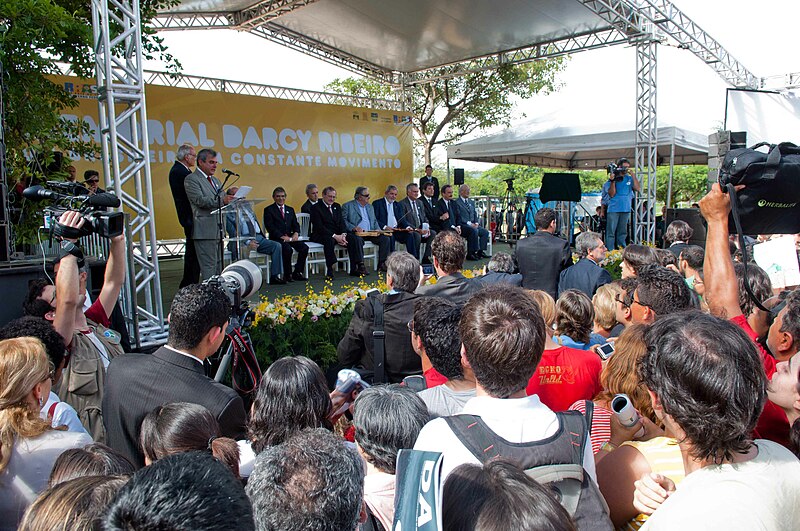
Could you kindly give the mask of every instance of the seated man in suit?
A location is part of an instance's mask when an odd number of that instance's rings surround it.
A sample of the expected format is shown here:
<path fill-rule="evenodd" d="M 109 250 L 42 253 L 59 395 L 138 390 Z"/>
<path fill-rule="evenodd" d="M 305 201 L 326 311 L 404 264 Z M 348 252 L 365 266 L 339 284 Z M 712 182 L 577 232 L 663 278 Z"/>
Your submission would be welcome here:
<path fill-rule="evenodd" d="M 300 227 L 294 210 L 286 204 L 286 190 L 282 187 L 276 187 L 273 191 L 272 196 L 274 203 L 266 207 L 263 213 L 264 225 L 268 233 L 269 239 L 280 244 L 282 252 L 284 277 L 286 281 L 307 281 L 303 274 L 309 249 L 305 243 L 299 240 Z M 298 258 L 293 273 L 289 274 L 291 270 L 291 260 L 294 249 L 298 252 Z"/>
<path fill-rule="evenodd" d="M 436 296 L 445 298 L 462 307 L 472 295 L 483 287 L 481 283 L 468 279 L 461 273 L 466 253 L 461 236 L 454 231 L 447 230 L 437 234 L 432 243 L 433 264 L 436 272 L 437 280 L 436 284 L 422 285 L 415 290 L 417 294 L 427 296 Z"/>
<path fill-rule="evenodd" d="M 454 202 L 458 212 L 459 224 L 462 236 L 467 240 L 468 246 L 468 259 L 477 259 L 489 257 L 486 252 L 489 238 L 489 231 L 480 226 L 474 200 L 470 200 L 470 189 L 468 185 L 462 184 L 459 188 L 459 199 Z"/>
<path fill-rule="evenodd" d="M 537 231 L 532 235 L 518 241 L 516 256 L 520 272 L 523 276 L 522 287 L 529 289 L 538 289 L 546 292 L 556 299 L 559 276 L 562 271 L 572 264 L 572 259 L 568 241 L 555 236 L 556 226 L 556 214 L 554 210 L 549 208 L 542 208 L 534 215 L 534 223 Z"/>
<path fill-rule="evenodd" d="M 453 200 L 453 187 L 448 184 L 441 187 L 441 197 L 437 203 L 436 212 L 435 214 L 439 221 L 441 231 L 450 230 L 454 231 L 461 235 L 460 219 L 458 215 L 458 210 Z"/>
<path fill-rule="evenodd" d="M 246 414 L 242 399 L 234 390 L 205 376 L 203 362 L 217 351 L 223 342 L 230 312 L 230 302 L 226 294 L 216 286 L 196 284 L 182 288 L 174 297 L 169 315 L 170 325 L 167 345 L 150 354 L 126 354 L 113 358 L 108 368 L 103 401 L 104 421 L 107 434 L 107 444 L 122 454 L 138 467 L 144 466 L 144 457 L 139 444 L 139 431 L 143 418 L 156 407 L 171 402 L 188 402 L 204 406 L 214 415 L 220 426 L 222 436 L 243 440 L 246 435 Z"/>
<path fill-rule="evenodd" d="M 354 256 L 361 251 L 361 247 L 356 248 L 355 238 L 350 237 L 344 222 L 341 205 L 335 202 L 337 194 L 336 190 L 331 186 L 323 188 L 322 197 L 310 210 L 312 231 L 310 240 L 323 245 L 326 262 L 326 277 L 332 279 L 334 275 L 334 269 L 337 262 L 334 246 L 339 245 L 347 248 L 352 266 Z M 351 274 L 355 271 L 351 268 Z"/>
<path fill-rule="evenodd" d="M 305 191 L 307 198 L 306 202 L 301 206 L 301 212 L 307 214 L 311 215 L 311 208 L 319 202 L 318 195 L 318 187 L 314 184 L 307 184 Z"/>
<path fill-rule="evenodd" d="M 599 287 L 612 281 L 610 273 L 599 265 L 605 258 L 607 249 L 600 234 L 595 232 L 583 232 L 576 237 L 576 249 L 580 258 L 576 263 L 561 272 L 558 287 L 558 295 L 569 289 L 576 289 L 584 293 L 591 298 Z"/>
<path fill-rule="evenodd" d="M 253 249 L 259 253 L 271 256 L 270 275 L 270 284 L 283 284 L 287 282 L 283 278 L 283 263 L 281 257 L 281 245 L 265 237 L 252 208 L 252 203 L 246 200 L 240 201 L 237 209 L 226 213 L 226 228 L 228 235 L 232 238 L 239 238 L 238 245 L 230 245 L 232 259 L 236 260 L 240 258 L 245 259 L 249 258 L 249 250 Z M 227 190 L 228 196 L 234 196 L 239 188 L 233 186 Z M 239 213 L 238 220 L 235 212 Z"/>
<path fill-rule="evenodd" d="M 363 248 L 365 239 L 375 243 L 379 247 L 378 270 L 386 272 L 386 260 L 389 254 L 390 238 L 384 235 L 363 237 L 358 234 L 367 231 L 376 231 L 382 229 L 377 220 L 372 206 L 369 202 L 370 194 L 368 187 L 360 186 L 355 189 L 354 199 L 344 204 L 342 208 L 345 225 L 349 233 L 347 237 L 353 239 L 356 252 L 350 254 L 351 266 L 351 276 L 364 276 L 368 274 L 363 261 Z"/>
<path fill-rule="evenodd" d="M 407 197 L 399 203 L 403 209 L 404 215 L 409 227 L 416 231 L 414 234 L 420 238 L 415 237 L 416 243 L 416 254 L 412 253 L 419 260 L 419 248 L 423 242 L 427 244 L 422 259 L 422 264 L 430 264 L 431 248 L 430 243 L 435 236 L 436 232 L 430 229 L 430 225 L 427 216 L 427 209 L 423 205 L 424 202 L 419 199 L 420 193 L 419 187 L 415 183 L 411 183 L 406 186 L 406 191 Z"/>
<path fill-rule="evenodd" d="M 438 204 L 438 200 L 433 197 L 434 188 L 432 183 L 428 182 L 421 185 L 420 188 L 422 195 L 419 203 L 422 203 L 425 215 L 431 229 L 436 233 L 441 232 L 443 228 L 442 220 L 439 219 L 437 212 Z"/>
<path fill-rule="evenodd" d="M 379 226 L 386 230 L 393 230 L 393 234 L 390 239 L 390 252 L 394 252 L 395 248 L 395 240 L 406 245 L 406 250 L 415 257 L 419 256 L 420 237 L 419 233 L 415 232 L 409 223 L 408 217 L 401 205 L 397 200 L 398 188 L 393 185 L 389 185 L 386 190 L 383 198 L 375 200 L 372 204 Z"/>
<path fill-rule="evenodd" d="M 387 270 L 386 281 L 389 292 L 377 296 L 383 304 L 385 338 L 384 342 L 385 362 L 385 381 L 392 383 L 399 383 L 407 376 L 422 373 L 421 360 L 413 349 L 407 323 L 413 318 L 415 301 L 420 297 L 413 292 L 418 286 L 421 272 L 419 263 L 415 258 L 404 252 L 396 252 L 391 254 L 387 260 Z M 369 371 L 374 371 L 374 343 L 373 339 L 374 319 L 374 306 L 368 299 L 357 301 L 352 319 L 348 328 L 337 349 L 340 367 L 360 367 Z"/>

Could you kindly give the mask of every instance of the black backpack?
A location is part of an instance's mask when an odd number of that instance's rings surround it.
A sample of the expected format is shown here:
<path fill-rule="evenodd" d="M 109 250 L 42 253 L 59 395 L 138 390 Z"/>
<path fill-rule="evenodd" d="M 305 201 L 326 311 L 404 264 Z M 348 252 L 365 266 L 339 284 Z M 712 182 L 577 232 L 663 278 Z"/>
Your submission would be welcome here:
<path fill-rule="evenodd" d="M 498 436 L 478 416 L 462 414 L 444 418 L 451 429 L 469 451 L 483 464 L 498 457 L 516 464 L 538 482 L 551 488 L 556 498 L 573 518 L 579 530 L 614 531 L 608 515 L 608 507 L 597 486 L 583 469 L 583 456 L 588 438 L 585 417 L 578 411 L 558 412 L 559 428 L 555 434 L 543 440 L 526 443 L 512 443 Z"/>

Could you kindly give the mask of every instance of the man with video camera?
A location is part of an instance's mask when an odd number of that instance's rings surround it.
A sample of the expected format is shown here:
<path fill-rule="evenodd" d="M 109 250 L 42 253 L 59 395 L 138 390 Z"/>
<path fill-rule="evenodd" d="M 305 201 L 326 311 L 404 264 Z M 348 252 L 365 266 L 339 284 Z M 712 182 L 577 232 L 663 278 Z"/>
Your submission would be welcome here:
<path fill-rule="evenodd" d="M 616 164 L 610 164 L 607 168 L 610 180 L 603 186 L 607 191 L 609 198 L 606 219 L 606 247 L 610 250 L 627 246 L 627 231 L 634 193 L 640 191 L 640 184 L 627 158 L 620 158 Z"/>
<path fill-rule="evenodd" d="M 54 266 L 55 287 L 45 280 L 31 282 L 23 308 L 25 314 L 43 317 L 52 323 L 54 328 L 63 337 L 68 350 L 68 354 L 60 385 L 56 391 L 60 399 L 73 407 L 77 412 L 82 423 L 95 441 L 103 442 L 105 438 L 101 405 L 103 396 L 106 368 L 114 357 L 123 354 L 120 334 L 111 328 L 110 316 L 116 305 L 119 294 L 124 283 L 126 266 L 124 235 L 119 235 L 112 238 L 102 289 L 96 301 L 84 312 L 88 267 L 76 239 L 63 237 L 61 241 L 61 256 Z M 81 212 L 67 211 L 60 216 L 58 223 L 64 228 L 81 229 L 86 221 Z"/>

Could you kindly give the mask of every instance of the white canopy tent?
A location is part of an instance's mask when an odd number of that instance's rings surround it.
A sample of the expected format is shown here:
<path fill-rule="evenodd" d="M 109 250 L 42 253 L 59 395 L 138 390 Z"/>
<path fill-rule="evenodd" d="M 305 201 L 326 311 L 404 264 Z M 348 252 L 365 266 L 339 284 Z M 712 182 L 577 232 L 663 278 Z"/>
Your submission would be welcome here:
<path fill-rule="evenodd" d="M 634 159 L 636 136 L 633 124 L 613 124 L 597 125 L 584 123 L 563 125 L 564 121 L 554 114 L 523 122 L 499 133 L 452 145 L 447 148 L 447 158 L 492 163 L 529 165 L 541 167 L 580 170 L 590 170 L 603 168 L 620 157 Z M 708 139 L 706 135 L 675 126 L 666 125 L 657 128 L 657 164 L 670 166 L 667 205 L 671 207 L 670 200 L 673 168 L 675 164 L 708 164 Z"/>

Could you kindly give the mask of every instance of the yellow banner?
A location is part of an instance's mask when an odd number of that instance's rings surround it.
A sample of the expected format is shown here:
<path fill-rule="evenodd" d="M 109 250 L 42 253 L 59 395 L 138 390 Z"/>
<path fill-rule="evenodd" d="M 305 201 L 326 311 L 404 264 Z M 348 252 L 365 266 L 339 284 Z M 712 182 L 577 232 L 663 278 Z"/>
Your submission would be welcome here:
<path fill-rule="evenodd" d="M 352 199 L 355 186 L 370 186 L 373 198 L 380 197 L 388 183 L 397 185 L 403 197 L 404 186 L 413 180 L 413 145 L 410 118 L 398 112 L 294 101 L 200 90 L 148 85 L 146 89 L 147 124 L 157 235 L 159 239 L 182 238 L 184 233 L 178 222 L 168 181 L 168 173 L 175 160 L 175 150 L 183 143 L 192 144 L 196 149 L 209 148 L 219 152 L 217 178 L 224 180 L 223 167 L 241 175 L 235 183 L 254 187 L 248 197 L 266 200 L 254 208 L 259 214 L 271 201 L 272 189 L 282 185 L 287 191 L 287 202 L 298 209 L 306 199 L 304 192 L 307 183 L 316 183 L 320 189 L 331 184 L 337 189 L 339 203 Z M 81 105 L 63 114 L 68 118 L 88 120 L 96 132 L 98 120 L 97 91 L 93 81 L 70 77 L 58 77 L 53 80 L 78 97 Z M 80 181 L 86 169 L 94 168 L 102 173 L 102 164 L 98 161 L 74 160 Z M 234 176 L 226 186 L 234 185 Z M 108 181 L 102 177 L 101 188 Z M 94 138 L 99 143 L 97 131 Z"/>

